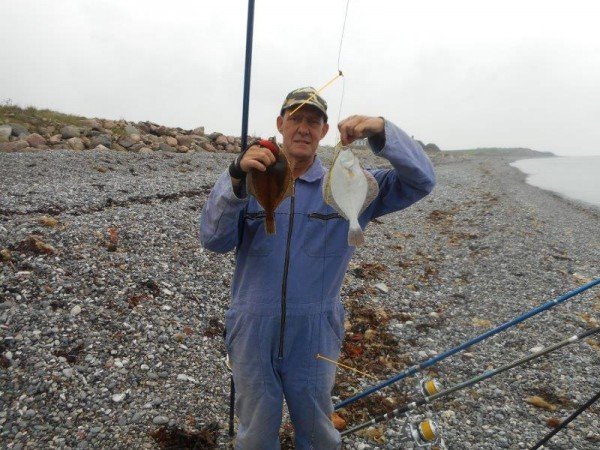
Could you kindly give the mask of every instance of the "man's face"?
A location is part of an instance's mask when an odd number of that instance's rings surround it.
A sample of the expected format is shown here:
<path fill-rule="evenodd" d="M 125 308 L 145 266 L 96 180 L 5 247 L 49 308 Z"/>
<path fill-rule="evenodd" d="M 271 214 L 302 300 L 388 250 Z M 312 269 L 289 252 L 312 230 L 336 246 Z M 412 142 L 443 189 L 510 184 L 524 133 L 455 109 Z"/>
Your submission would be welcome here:
<path fill-rule="evenodd" d="M 277 127 L 283 138 L 283 145 L 287 155 L 298 161 L 312 159 L 316 152 L 320 141 L 326 134 L 329 128 L 328 124 L 324 122 L 324 118 L 320 111 L 311 105 L 304 105 L 290 116 L 290 113 L 296 108 L 292 107 L 284 111 L 284 115 L 277 118 Z"/>

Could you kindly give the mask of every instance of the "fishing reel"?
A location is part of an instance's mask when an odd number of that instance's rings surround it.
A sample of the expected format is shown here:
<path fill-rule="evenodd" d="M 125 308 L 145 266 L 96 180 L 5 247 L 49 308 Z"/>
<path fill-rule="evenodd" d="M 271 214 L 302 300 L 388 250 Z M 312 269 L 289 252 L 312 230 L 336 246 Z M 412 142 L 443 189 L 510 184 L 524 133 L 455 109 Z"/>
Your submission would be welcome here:
<path fill-rule="evenodd" d="M 407 440 L 411 440 L 417 448 L 420 448 L 432 450 L 447 450 L 439 427 L 436 421 L 430 418 L 416 417 L 412 420 L 408 414 L 406 414 L 406 418 L 402 428 L 402 432 L 406 437 Z"/>
<path fill-rule="evenodd" d="M 436 379 L 432 378 L 424 378 L 418 381 L 417 390 L 419 394 L 424 396 L 429 397 L 442 391 L 443 386 L 441 382 Z"/>

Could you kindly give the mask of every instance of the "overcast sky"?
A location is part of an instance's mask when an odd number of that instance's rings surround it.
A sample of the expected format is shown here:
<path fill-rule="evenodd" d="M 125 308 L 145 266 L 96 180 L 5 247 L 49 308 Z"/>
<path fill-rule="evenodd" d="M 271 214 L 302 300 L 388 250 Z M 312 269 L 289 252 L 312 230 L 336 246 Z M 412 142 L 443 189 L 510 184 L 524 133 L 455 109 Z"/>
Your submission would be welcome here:
<path fill-rule="evenodd" d="M 343 83 L 346 87 L 340 115 L 363 114 L 386 116 L 416 138 L 437 144 L 443 149 L 486 147 L 527 147 L 567 155 L 600 153 L 600 1 L 596 0 L 438 0 L 402 1 L 351 0 L 339 66 L 346 76 L 322 92 L 329 105 L 330 121 L 337 124 Z M 0 100 L 88 116 L 137 121 L 144 120 L 190 129 L 202 125 L 209 131 L 240 136 L 247 6 L 247 0 L 190 1 L 110 0 L 0 0 Z M 337 73 L 339 43 L 347 0 L 256 0 L 249 132 L 264 136 L 276 134 L 275 119 L 286 92 L 300 86 L 322 86 Z M 324 143 L 334 144 L 335 130 L 331 130 Z"/>

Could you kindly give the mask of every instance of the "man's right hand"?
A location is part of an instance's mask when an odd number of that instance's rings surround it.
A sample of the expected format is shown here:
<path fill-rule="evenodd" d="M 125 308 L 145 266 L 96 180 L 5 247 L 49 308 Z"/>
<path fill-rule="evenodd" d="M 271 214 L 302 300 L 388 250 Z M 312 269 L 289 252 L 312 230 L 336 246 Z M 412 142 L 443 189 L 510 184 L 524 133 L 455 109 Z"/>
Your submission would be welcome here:
<path fill-rule="evenodd" d="M 244 154 L 240 162 L 240 167 L 246 174 L 252 169 L 256 169 L 262 172 L 266 171 L 267 167 L 275 163 L 276 162 L 276 158 L 272 151 L 264 147 L 257 145 L 252 145 Z"/>

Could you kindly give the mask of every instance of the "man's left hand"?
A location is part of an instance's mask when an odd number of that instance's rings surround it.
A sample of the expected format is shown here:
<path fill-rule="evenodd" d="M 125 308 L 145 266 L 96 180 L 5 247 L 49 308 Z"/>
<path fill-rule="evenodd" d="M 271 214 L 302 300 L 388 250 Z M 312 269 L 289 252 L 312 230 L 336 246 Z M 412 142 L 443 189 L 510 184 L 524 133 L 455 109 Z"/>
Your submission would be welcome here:
<path fill-rule="evenodd" d="M 344 146 L 348 145 L 355 141 L 355 140 L 373 136 L 384 132 L 385 123 L 383 118 L 357 115 L 353 115 L 343 120 L 337 125 L 340 132 L 341 141 Z"/>

